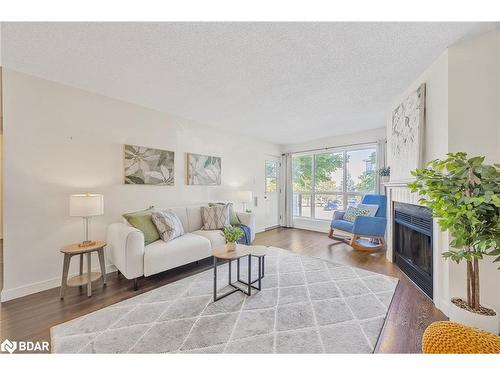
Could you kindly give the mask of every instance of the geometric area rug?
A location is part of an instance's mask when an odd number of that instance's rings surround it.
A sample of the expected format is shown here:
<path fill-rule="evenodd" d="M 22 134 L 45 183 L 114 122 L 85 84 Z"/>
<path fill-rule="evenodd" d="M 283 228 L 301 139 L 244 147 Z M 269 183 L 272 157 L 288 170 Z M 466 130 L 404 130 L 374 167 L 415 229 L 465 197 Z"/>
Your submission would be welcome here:
<path fill-rule="evenodd" d="M 394 278 L 273 247 L 269 247 L 265 261 L 265 276 L 262 282 L 262 291 L 253 290 L 250 298 L 239 291 L 214 303 L 212 299 L 213 273 L 212 269 L 191 276 L 51 328 L 52 352 L 57 353 L 372 353 L 381 330 L 398 281 Z M 218 285 L 228 285 L 228 264 L 218 266 Z M 241 277 L 245 280 L 245 262 L 242 258 Z M 220 292 L 224 291 L 227 287 L 221 287 Z M 256 268 L 251 271 L 256 274 Z"/>

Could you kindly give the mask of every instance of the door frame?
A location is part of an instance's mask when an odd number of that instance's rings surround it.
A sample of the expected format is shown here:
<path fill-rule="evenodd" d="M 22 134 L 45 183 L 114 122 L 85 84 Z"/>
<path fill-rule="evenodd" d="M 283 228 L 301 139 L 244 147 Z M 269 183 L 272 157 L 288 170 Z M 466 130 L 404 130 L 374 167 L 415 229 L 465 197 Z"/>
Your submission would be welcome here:
<path fill-rule="evenodd" d="M 276 155 L 266 154 L 264 162 L 264 204 L 266 204 L 267 198 L 267 178 L 266 163 L 269 161 L 277 162 L 276 190 L 277 204 L 277 224 L 269 227 L 265 225 L 265 231 L 272 230 L 281 227 L 281 196 L 282 192 L 281 185 L 281 156 Z"/>

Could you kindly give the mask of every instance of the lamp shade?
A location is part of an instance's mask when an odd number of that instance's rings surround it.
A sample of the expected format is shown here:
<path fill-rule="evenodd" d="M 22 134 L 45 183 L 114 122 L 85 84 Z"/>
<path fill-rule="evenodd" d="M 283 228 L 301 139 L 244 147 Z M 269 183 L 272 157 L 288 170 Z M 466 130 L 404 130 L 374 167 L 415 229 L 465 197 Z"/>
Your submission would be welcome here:
<path fill-rule="evenodd" d="M 70 195 L 70 216 L 85 217 L 104 215 L 103 204 L 103 195 L 99 194 L 79 194 L 75 195 Z"/>
<path fill-rule="evenodd" d="M 244 203 L 248 203 L 252 202 L 253 195 L 251 191 L 239 191 L 237 194 L 237 198 L 239 202 Z"/>

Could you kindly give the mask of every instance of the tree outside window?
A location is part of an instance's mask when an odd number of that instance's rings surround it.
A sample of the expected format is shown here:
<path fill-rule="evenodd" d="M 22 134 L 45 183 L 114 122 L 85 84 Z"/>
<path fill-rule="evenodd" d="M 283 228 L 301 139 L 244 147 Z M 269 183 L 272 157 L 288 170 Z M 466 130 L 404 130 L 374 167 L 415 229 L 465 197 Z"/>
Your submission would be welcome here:
<path fill-rule="evenodd" d="M 327 220 L 331 219 L 332 211 L 359 204 L 363 194 L 375 192 L 376 182 L 375 168 L 376 164 L 376 150 L 371 148 L 345 151 L 293 156 L 292 163 L 294 199 L 294 215 Z"/>

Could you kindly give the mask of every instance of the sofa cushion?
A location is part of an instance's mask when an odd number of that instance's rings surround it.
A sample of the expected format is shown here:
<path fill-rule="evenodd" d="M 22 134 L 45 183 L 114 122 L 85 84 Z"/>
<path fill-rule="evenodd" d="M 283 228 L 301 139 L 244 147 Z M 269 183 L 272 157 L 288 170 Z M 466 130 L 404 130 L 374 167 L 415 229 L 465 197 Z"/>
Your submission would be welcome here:
<path fill-rule="evenodd" d="M 209 240 L 213 249 L 217 249 L 216 248 L 225 246 L 225 241 L 221 230 L 197 230 L 192 233 L 203 237 Z"/>
<path fill-rule="evenodd" d="M 160 240 L 152 243 L 145 247 L 144 252 L 144 275 L 147 276 L 151 275 L 205 258 L 211 256 L 211 245 L 209 240 L 201 236 L 188 233 L 167 242 Z"/>
<path fill-rule="evenodd" d="M 185 206 L 183 207 L 174 207 L 168 208 L 170 207 L 164 208 L 173 212 L 177 215 L 181 222 L 184 229 L 188 228 L 189 224 L 188 222 L 187 211 L 186 207 Z"/>
<path fill-rule="evenodd" d="M 201 214 L 201 206 L 203 205 L 194 205 L 192 206 L 188 206 L 187 208 L 188 228 L 184 227 L 185 231 L 188 232 L 193 232 L 201 229 L 203 225 Z"/>
<path fill-rule="evenodd" d="M 144 244 L 147 245 L 151 243 L 160 239 L 159 233 L 155 225 L 152 220 L 151 213 L 152 215 L 152 207 L 145 210 L 129 213 L 124 214 L 123 217 L 130 225 L 143 232 L 144 236 Z"/>
<path fill-rule="evenodd" d="M 173 211 L 167 210 L 154 210 L 152 213 L 152 220 L 156 227 L 159 233 L 162 240 L 167 242 L 184 234 L 184 230 L 181 222 L 177 215 Z"/>
<path fill-rule="evenodd" d="M 215 205 L 211 207 L 201 207 L 201 212 L 203 223 L 203 229 L 210 230 L 221 229 L 229 225 L 229 205 Z"/>

